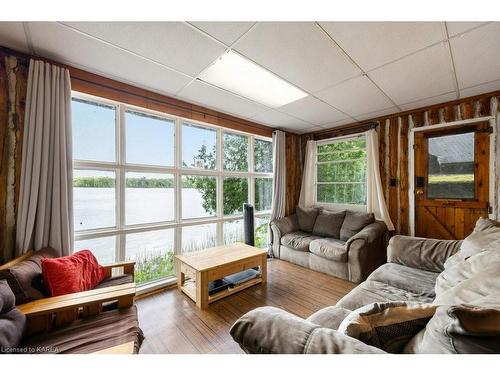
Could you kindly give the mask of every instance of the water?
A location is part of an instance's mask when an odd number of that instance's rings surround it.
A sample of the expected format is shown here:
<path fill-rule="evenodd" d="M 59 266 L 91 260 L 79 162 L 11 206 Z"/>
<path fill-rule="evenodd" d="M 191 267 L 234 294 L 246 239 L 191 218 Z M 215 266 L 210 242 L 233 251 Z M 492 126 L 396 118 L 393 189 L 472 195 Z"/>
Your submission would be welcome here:
<path fill-rule="evenodd" d="M 163 221 L 174 220 L 175 192 L 173 188 L 160 189 L 156 188 L 131 188 L 126 190 L 125 205 L 125 216 L 126 224 L 144 224 Z M 115 188 L 74 188 L 74 221 L 75 231 L 115 226 Z M 163 254 L 167 251 L 173 251 L 174 245 L 174 229 L 165 229 L 131 234 L 126 234 L 126 259 L 136 259 L 141 255 L 154 253 Z M 182 252 L 216 246 L 216 224 L 200 224 L 182 228 Z M 89 248 L 93 251 L 100 262 L 107 263 L 117 260 L 116 251 L 116 236 L 107 237 L 83 241 L 76 241 L 75 250 Z M 201 194 L 196 188 L 182 189 L 182 212 L 184 217 L 206 217 L 211 215 L 202 208 L 203 199 Z M 243 240 L 243 220 L 223 222 L 223 243 L 230 243 Z"/>

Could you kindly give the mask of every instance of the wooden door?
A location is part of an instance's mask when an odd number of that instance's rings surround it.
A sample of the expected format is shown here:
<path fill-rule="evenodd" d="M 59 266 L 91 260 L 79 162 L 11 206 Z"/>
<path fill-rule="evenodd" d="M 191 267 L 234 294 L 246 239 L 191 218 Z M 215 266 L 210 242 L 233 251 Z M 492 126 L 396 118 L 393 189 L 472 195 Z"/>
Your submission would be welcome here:
<path fill-rule="evenodd" d="M 415 188 L 415 235 L 422 237 L 444 239 L 462 239 L 471 233 L 478 217 L 488 217 L 489 203 L 489 145 L 490 127 L 488 122 L 451 128 L 431 129 L 414 132 Z"/>

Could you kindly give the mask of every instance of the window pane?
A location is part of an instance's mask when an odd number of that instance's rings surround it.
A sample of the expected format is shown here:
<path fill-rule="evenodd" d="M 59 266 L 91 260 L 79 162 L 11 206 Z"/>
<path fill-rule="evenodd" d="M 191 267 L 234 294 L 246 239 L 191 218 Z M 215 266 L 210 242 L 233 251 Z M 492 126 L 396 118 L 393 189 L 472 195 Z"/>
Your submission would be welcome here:
<path fill-rule="evenodd" d="M 224 170 L 235 171 L 248 171 L 248 137 L 246 136 L 230 133 L 224 133 L 223 138 L 223 155 L 224 153 L 223 166 Z"/>
<path fill-rule="evenodd" d="M 474 199 L 475 195 L 474 186 L 474 132 L 438 137 L 430 137 L 428 140 L 428 198 L 444 198 L 467 199 Z"/>
<path fill-rule="evenodd" d="M 255 139 L 254 144 L 254 166 L 255 172 L 267 172 L 271 173 L 273 170 L 273 157 L 272 142 L 262 140 L 258 139 Z"/>
<path fill-rule="evenodd" d="M 182 228 L 182 252 L 188 252 L 200 250 L 216 246 L 216 228 L 217 224 L 211 223 L 212 224 L 207 224 L 191 226 L 186 226 Z"/>
<path fill-rule="evenodd" d="M 125 204 L 126 222 L 127 225 L 144 223 L 152 223 L 156 222 L 169 221 L 174 219 L 174 194 L 175 182 L 173 174 L 141 173 L 134 173 L 130 172 L 126 174 L 126 200 Z"/>
<path fill-rule="evenodd" d="M 189 124 L 182 124 L 182 163 L 183 167 L 189 167 L 201 169 L 216 169 L 216 141 L 217 135 L 216 130 L 202 127 L 197 125 Z"/>
<path fill-rule="evenodd" d="M 267 247 L 268 242 L 268 238 L 269 226 L 270 216 L 266 216 L 262 217 L 256 217 L 255 220 L 255 229 L 254 233 L 255 239 L 255 246 L 260 248 L 264 248 Z"/>
<path fill-rule="evenodd" d="M 110 236 L 106 237 L 82 240 L 75 241 L 74 246 L 74 252 L 81 250 L 86 249 L 92 250 L 91 251 L 98 260 L 99 264 L 103 265 L 112 263 L 116 262 L 116 236 Z"/>
<path fill-rule="evenodd" d="M 125 114 L 126 136 L 126 162 L 136 164 L 145 164 L 167 166 L 174 166 L 175 144 L 175 130 L 174 121 L 141 113 L 140 112 L 126 111 Z"/>
<path fill-rule="evenodd" d="M 72 99 L 72 127 L 73 149 L 73 158 L 79 160 L 87 160 L 112 162 L 116 160 L 115 136 L 116 122 L 116 114 L 115 107 L 91 102 L 78 99 Z"/>
<path fill-rule="evenodd" d="M 216 215 L 216 191 L 217 183 L 215 177 L 205 176 L 197 176 L 193 175 L 189 176 L 182 176 L 182 218 L 185 219 L 205 217 Z"/>
<path fill-rule="evenodd" d="M 163 278 L 174 274 L 174 258 L 173 254 L 174 244 L 174 229 L 166 229 L 154 231 L 129 234 L 126 235 L 126 260 L 136 260 L 135 271 L 135 280 L 138 284 Z"/>
<path fill-rule="evenodd" d="M 248 178 L 238 178 L 228 177 L 223 179 L 223 211 L 224 215 L 230 215 L 239 213 L 243 211 L 243 204 L 248 202 Z"/>
<path fill-rule="evenodd" d="M 73 175 L 74 223 L 74 227 L 75 231 L 100 228 L 109 227 L 114 227 L 116 224 L 115 197 L 115 173 L 108 171 L 86 170 L 74 170 Z"/>
<path fill-rule="evenodd" d="M 244 224 L 243 220 L 236 220 L 232 221 L 228 221 L 223 223 L 223 236 L 224 244 L 232 244 L 238 242 L 244 242 Z"/>
<path fill-rule="evenodd" d="M 317 158 L 317 195 L 316 199 L 318 202 L 360 205 L 366 205 L 367 154 L 366 156 L 366 142 L 364 138 L 357 139 L 319 145 L 317 149 L 318 153 Z"/>
<path fill-rule="evenodd" d="M 266 211 L 271 210 L 272 206 L 272 178 L 255 178 L 255 207 L 256 211 Z"/>

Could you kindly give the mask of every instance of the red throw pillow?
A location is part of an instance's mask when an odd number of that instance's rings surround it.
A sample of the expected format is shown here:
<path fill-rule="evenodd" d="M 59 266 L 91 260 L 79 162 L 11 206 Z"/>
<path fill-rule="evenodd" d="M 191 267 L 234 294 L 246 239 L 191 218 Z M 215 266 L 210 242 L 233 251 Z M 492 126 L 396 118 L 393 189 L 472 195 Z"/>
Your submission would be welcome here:
<path fill-rule="evenodd" d="M 85 291 L 93 288 L 101 282 L 105 277 L 105 271 L 103 267 L 98 264 L 97 260 L 90 250 L 85 249 L 77 252 L 72 255 L 53 259 L 43 259 L 41 264 L 43 279 L 45 285 L 52 296 L 56 296 L 78 292 Z"/>

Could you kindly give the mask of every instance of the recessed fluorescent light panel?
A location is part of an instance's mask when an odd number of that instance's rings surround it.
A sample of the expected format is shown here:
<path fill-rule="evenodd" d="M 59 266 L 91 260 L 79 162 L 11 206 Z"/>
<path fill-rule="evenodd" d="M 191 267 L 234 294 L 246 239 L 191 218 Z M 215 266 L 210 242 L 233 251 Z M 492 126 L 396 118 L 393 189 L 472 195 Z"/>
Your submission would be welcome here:
<path fill-rule="evenodd" d="M 212 65 L 199 75 L 199 79 L 213 85 L 252 100 L 273 108 L 282 106 L 307 96 L 306 93 L 252 62 L 233 52 L 229 51 L 223 55 Z"/>

